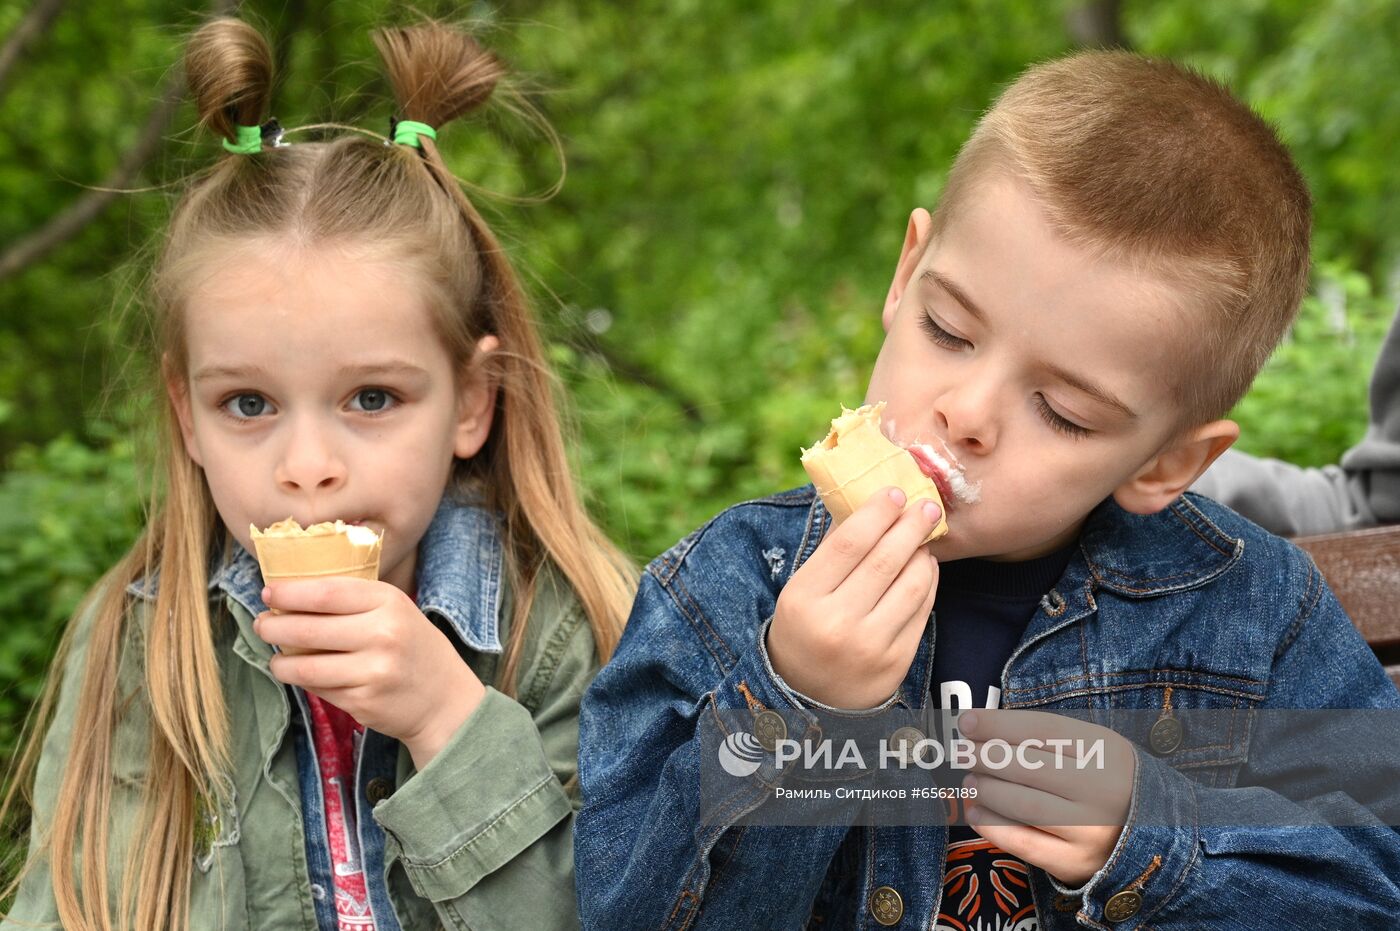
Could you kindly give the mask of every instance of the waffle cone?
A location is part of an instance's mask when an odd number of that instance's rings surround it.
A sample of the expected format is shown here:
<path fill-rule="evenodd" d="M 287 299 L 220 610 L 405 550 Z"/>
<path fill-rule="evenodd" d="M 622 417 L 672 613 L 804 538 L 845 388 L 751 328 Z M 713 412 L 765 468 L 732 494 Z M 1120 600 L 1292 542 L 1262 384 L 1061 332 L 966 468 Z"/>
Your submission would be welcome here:
<path fill-rule="evenodd" d="M 829 434 L 812 448 L 803 450 L 801 462 L 837 526 L 881 488 L 893 486 L 901 488 L 906 496 L 906 510 L 921 499 L 929 499 L 944 507 L 937 486 L 921 469 L 911 454 L 888 439 L 879 427 L 884 401 L 852 411 L 843 406 L 841 416 L 833 420 Z M 949 531 L 945 514 L 923 542 L 939 539 Z"/>
<path fill-rule="evenodd" d="M 350 532 L 353 527 L 340 521 L 317 524 L 304 529 L 291 517 L 270 526 L 264 532 L 250 525 L 252 541 L 265 584 L 277 581 L 331 577 L 351 577 L 376 581 L 379 577 L 382 535 L 377 535 L 372 544 L 352 541 Z M 307 652 L 296 648 L 284 648 L 283 653 L 294 654 Z"/>

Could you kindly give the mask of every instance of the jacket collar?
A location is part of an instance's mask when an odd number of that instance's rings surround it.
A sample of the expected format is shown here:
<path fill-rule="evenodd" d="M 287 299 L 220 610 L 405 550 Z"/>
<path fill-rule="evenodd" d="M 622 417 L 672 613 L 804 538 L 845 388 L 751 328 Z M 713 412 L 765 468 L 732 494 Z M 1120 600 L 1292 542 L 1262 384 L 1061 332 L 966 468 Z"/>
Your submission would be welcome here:
<path fill-rule="evenodd" d="M 1087 580 L 1096 588 L 1110 590 L 1131 598 L 1144 598 L 1193 588 L 1205 584 L 1228 570 L 1243 554 L 1244 542 L 1223 532 L 1195 503 L 1201 496 L 1187 492 L 1162 511 L 1148 515 L 1133 514 L 1120 507 L 1110 495 L 1090 512 L 1081 530 L 1077 555 L 1071 559 L 1056 590 L 1080 589 Z M 802 561 L 809 557 L 832 519 L 818 496 L 813 490 L 805 538 L 814 542 L 802 549 Z"/>
<path fill-rule="evenodd" d="M 464 644 L 479 652 L 500 653 L 503 649 L 500 639 L 500 620 L 503 591 L 504 549 L 498 519 L 490 512 L 474 504 L 451 500 L 450 496 L 443 499 L 419 547 L 417 605 L 426 614 L 440 616 Z M 222 553 L 211 561 L 208 586 L 211 595 L 220 590 L 254 616 L 267 610 L 260 596 L 264 584 L 256 558 L 231 538 Z M 159 569 L 128 586 L 129 594 L 153 602 L 159 587 Z"/>
<path fill-rule="evenodd" d="M 1082 529 L 1078 547 L 1057 584 L 1043 596 L 1011 659 L 1029 644 L 1096 611 L 1093 589 L 1110 590 L 1132 599 L 1143 599 L 1198 587 L 1225 573 L 1243 555 L 1244 541 L 1228 536 L 1195 504 L 1201 497 L 1189 492 L 1164 510 L 1152 515 L 1136 515 L 1122 509 L 1110 495 L 1089 514 Z M 931 678 L 936 625 L 929 624 L 896 699 L 910 709 L 925 708 Z M 792 573 L 810 556 L 831 522 L 831 516 L 813 489 L 799 560 L 792 566 Z"/>

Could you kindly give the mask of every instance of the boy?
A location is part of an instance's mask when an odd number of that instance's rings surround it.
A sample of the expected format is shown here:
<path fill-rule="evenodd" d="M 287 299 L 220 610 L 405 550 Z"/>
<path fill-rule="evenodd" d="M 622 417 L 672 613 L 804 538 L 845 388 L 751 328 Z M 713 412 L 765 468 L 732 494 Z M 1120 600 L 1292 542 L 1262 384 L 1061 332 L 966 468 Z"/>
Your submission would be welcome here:
<path fill-rule="evenodd" d="M 876 495 L 837 529 L 811 487 L 731 508 L 650 565 L 620 646 L 583 701 L 580 773 L 585 803 L 575 833 L 583 924 L 598 928 L 1153 928 L 1318 927 L 1389 927 L 1399 907 L 1400 836 L 1391 830 L 1216 828 L 1205 823 L 1242 799 L 1249 733 L 1196 728 L 1185 712 L 1240 709 L 1400 707 L 1397 693 L 1304 554 L 1206 498 L 1182 493 L 1239 435 L 1225 414 L 1243 393 L 1296 314 L 1307 277 L 1310 200 L 1303 180 L 1269 127 L 1216 84 L 1171 64 L 1105 51 L 1036 66 L 1007 90 L 962 149 L 935 214 L 914 210 L 882 316 L 887 336 L 871 376 L 866 401 L 886 401 L 885 424 L 898 443 L 931 443 L 978 493 L 945 498 L 950 533 L 921 546 L 941 514 L 931 501 L 908 507 L 898 489 Z M 1141 709 L 1158 716 L 1146 748 L 1094 726 L 1024 710 L 962 715 L 956 726 L 967 739 L 1021 741 L 1030 732 L 1107 736 L 1108 778 L 1061 781 L 1050 769 L 973 770 L 978 799 L 959 825 L 780 826 L 739 823 L 771 802 L 770 765 L 702 814 L 700 784 L 713 760 L 699 738 L 724 709 L 747 709 L 764 750 L 793 733 L 792 716 L 1003 707 Z"/>

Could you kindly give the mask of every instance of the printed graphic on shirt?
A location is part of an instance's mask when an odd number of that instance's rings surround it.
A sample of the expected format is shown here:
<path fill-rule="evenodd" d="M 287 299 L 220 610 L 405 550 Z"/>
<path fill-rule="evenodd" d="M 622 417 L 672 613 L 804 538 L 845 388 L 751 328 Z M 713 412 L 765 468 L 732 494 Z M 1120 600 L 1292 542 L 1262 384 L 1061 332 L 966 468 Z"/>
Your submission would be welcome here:
<path fill-rule="evenodd" d="M 1029 885 L 1029 868 L 1024 862 L 1002 850 L 964 825 L 951 825 L 947 847 L 941 904 L 934 931 L 1038 931 L 1039 924 Z M 971 685 L 959 680 L 947 680 L 937 686 L 938 706 L 958 714 L 973 707 Z M 949 799 L 945 801 L 949 821 L 965 820 L 965 804 L 974 800 Z M 1000 688 L 988 685 L 984 708 L 999 708 Z M 954 716 L 952 737 L 959 737 Z"/>
<path fill-rule="evenodd" d="M 942 904 L 934 931 L 1038 931 L 1039 925 L 1029 886 L 1027 864 L 1006 854 L 989 841 L 979 838 L 949 842 L 943 885 Z"/>
<path fill-rule="evenodd" d="M 375 926 L 368 902 L 367 886 L 360 854 L 353 795 L 349 787 L 363 740 L 363 727 L 348 714 L 307 692 L 306 696 L 312 717 L 313 737 L 320 766 L 328 837 L 332 864 L 336 914 L 339 931 L 374 931 Z"/>

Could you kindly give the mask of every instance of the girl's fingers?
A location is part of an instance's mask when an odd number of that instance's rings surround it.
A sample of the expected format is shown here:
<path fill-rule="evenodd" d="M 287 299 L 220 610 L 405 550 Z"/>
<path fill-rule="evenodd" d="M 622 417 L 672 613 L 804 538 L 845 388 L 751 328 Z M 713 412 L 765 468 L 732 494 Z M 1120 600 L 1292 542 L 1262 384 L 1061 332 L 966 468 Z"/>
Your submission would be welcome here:
<path fill-rule="evenodd" d="M 365 684 L 363 664 L 345 654 L 337 653 L 312 653 L 299 655 L 278 655 L 271 658 L 268 667 L 278 681 L 318 693 L 330 690 L 349 688 Z"/>
<path fill-rule="evenodd" d="M 889 528 L 898 520 L 906 500 L 903 490 L 893 487 L 882 490 L 873 495 L 839 526 L 829 533 L 799 571 L 820 582 L 821 593 L 829 593 L 835 590 L 867 556 Z"/>
<path fill-rule="evenodd" d="M 356 622 L 355 618 L 332 614 L 274 614 L 267 611 L 254 620 L 254 631 L 267 643 L 285 648 L 319 651 L 348 652 L 363 649 L 369 645 L 363 625 Z"/>
<path fill-rule="evenodd" d="M 267 607 L 287 613 L 306 613 L 338 615 L 364 613 L 378 606 L 384 600 L 386 583 L 347 577 L 328 577 L 330 578 L 280 581 L 270 583 L 263 589 L 263 599 Z"/>

